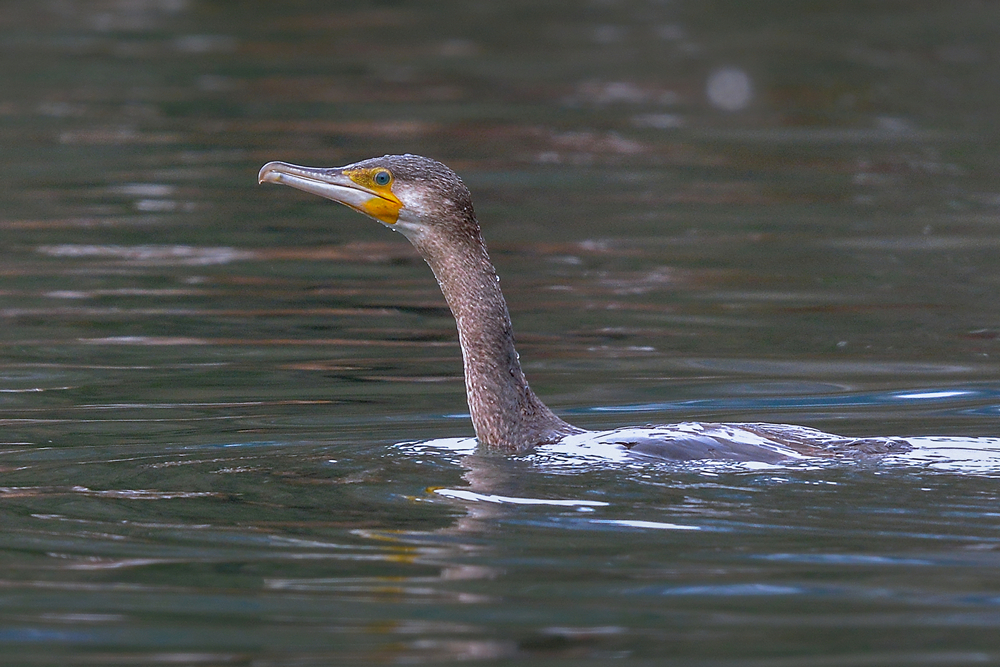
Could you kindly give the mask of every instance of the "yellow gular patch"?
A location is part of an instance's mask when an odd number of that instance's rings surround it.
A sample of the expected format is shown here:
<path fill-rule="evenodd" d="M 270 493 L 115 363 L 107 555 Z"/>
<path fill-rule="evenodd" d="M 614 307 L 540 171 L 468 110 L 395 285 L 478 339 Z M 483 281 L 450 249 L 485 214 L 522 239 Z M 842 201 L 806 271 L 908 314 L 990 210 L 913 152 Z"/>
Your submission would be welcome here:
<path fill-rule="evenodd" d="M 392 190 L 394 179 L 390 171 L 383 168 L 375 168 L 373 169 L 361 169 L 347 170 L 342 173 L 374 196 L 364 204 L 357 210 L 389 225 L 395 224 L 398 219 L 402 203 Z"/>

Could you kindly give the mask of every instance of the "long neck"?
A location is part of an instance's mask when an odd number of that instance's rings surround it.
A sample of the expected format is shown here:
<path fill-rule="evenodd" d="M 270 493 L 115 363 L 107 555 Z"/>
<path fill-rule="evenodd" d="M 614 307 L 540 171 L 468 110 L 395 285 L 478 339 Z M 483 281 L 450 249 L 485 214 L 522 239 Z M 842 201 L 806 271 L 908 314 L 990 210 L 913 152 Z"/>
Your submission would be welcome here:
<path fill-rule="evenodd" d="M 557 417 L 533 393 L 524 376 L 515 347 L 509 312 L 499 286 L 499 280 L 480 238 L 477 234 L 458 243 L 432 244 L 421 251 L 433 271 L 457 323 L 463 358 L 468 403 L 477 437 L 481 444 L 512 452 L 523 451 L 538 444 L 558 440 L 561 436 L 580 431 Z"/>

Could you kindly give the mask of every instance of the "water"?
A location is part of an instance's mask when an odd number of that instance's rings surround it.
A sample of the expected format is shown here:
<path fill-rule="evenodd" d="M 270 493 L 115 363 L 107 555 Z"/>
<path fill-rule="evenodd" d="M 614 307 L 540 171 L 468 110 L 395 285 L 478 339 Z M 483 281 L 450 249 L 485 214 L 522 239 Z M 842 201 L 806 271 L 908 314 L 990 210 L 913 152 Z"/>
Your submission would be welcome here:
<path fill-rule="evenodd" d="M 997 11 L 990 3 L 820 6 L 813 3 L 378 3 L 355 6 L 132 0 L 1 4 L 0 277 L 0 521 L 0 663 L 320 665 L 471 661 L 550 664 L 821 665 L 1000 664 L 1000 523 L 997 518 L 998 314 Z M 523 363 L 536 392 L 569 422 L 595 429 L 690 420 L 792 422 L 844 435 L 921 436 L 916 454 L 886 459 L 773 465 L 670 463 L 622 458 L 602 448 L 550 447 L 516 460 L 477 453 L 470 442 L 454 326 L 428 270 L 401 237 L 338 206 L 285 188 L 255 186 L 256 170 L 269 159 L 326 166 L 404 150 L 431 155 L 455 167 L 470 186 L 512 313 Z"/>

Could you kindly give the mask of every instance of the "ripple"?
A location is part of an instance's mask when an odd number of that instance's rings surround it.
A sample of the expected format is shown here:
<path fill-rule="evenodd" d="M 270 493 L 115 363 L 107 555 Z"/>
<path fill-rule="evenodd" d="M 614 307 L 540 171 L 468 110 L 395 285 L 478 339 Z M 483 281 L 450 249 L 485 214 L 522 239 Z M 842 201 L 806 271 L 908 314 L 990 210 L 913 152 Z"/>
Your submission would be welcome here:
<path fill-rule="evenodd" d="M 788 460 L 774 462 L 713 460 L 678 461 L 633 455 L 620 441 L 638 438 L 691 434 L 698 427 L 728 427 L 733 425 L 718 424 L 680 423 L 659 426 L 588 432 L 567 437 L 557 443 L 540 446 L 521 457 L 540 469 L 561 474 L 580 474 L 597 470 L 618 469 L 646 472 L 657 469 L 715 474 L 730 472 L 764 472 L 788 469 L 807 470 L 857 464 L 858 460 L 852 457 L 806 456 L 788 449 Z M 931 472 L 946 472 L 982 476 L 1000 476 L 1000 437 L 930 436 L 893 436 L 892 441 L 911 447 L 907 452 L 861 457 L 867 463 L 887 468 L 914 467 Z M 476 438 L 447 438 L 416 442 L 399 443 L 394 447 L 412 456 L 442 455 L 458 463 L 462 457 L 477 453 Z M 518 504 L 516 498 L 482 496 L 466 491 L 439 489 L 436 494 L 467 500 Z M 807 436 L 812 433 L 831 438 L 840 437 L 801 427 L 793 427 Z M 552 502 L 526 499 L 522 504 L 561 504 Z M 760 445 L 764 440 L 747 435 L 749 444 Z M 824 443 L 817 441 L 817 448 Z"/>
<path fill-rule="evenodd" d="M 523 505 L 539 505 L 561 507 L 606 507 L 609 503 L 601 501 L 558 499 L 545 499 L 503 496 L 488 494 L 483 494 L 461 489 L 434 489 L 433 493 L 449 498 L 475 502 L 484 502 L 496 504 Z"/>
<path fill-rule="evenodd" d="M 813 553 L 805 554 L 782 553 L 778 554 L 771 554 L 757 557 L 763 560 L 782 562 L 789 562 L 809 564 L 848 565 L 871 566 L 899 565 L 904 566 L 932 566 L 936 564 L 932 560 L 858 554 L 819 554 Z"/>
<path fill-rule="evenodd" d="M 698 526 L 640 520 L 594 519 L 589 522 L 593 524 L 610 525 L 641 529 L 666 530 L 702 530 L 702 527 Z"/>
<path fill-rule="evenodd" d="M 987 437 L 920 436 L 905 439 L 913 448 L 909 452 L 887 456 L 882 461 L 884 465 L 903 466 L 914 466 L 930 471 L 949 472 L 975 475 L 1000 476 L 1000 438 Z"/>
<path fill-rule="evenodd" d="M 225 494 L 213 492 L 167 491 L 140 489 L 95 490 L 82 486 L 28 486 L 24 487 L 6 486 L 0 488 L 0 499 L 53 496 L 76 494 L 92 497 L 137 500 L 165 500 L 216 497 L 226 497 Z"/>
<path fill-rule="evenodd" d="M 689 399 L 674 401 L 656 402 L 611 406 L 595 406 L 566 410 L 568 414 L 699 411 L 752 411 L 759 410 L 859 406 L 899 406 L 911 404 L 949 403 L 1000 399 L 1000 388 L 991 385 L 981 386 L 946 388 L 933 388 L 901 391 L 857 392 L 832 394 L 785 396 L 759 396 L 732 398 Z M 927 368 L 921 368 L 919 372 L 926 372 Z"/>
<path fill-rule="evenodd" d="M 42 245 L 36 249 L 39 253 L 53 257 L 66 258 L 107 258 L 156 265 L 204 265 L 225 264 L 236 261 L 242 261 L 255 258 L 256 254 L 252 252 L 228 247 L 202 247 L 182 245 L 147 245 L 137 246 L 61 244 L 57 245 Z"/>
<path fill-rule="evenodd" d="M 801 595 L 811 591 L 801 587 L 758 583 L 751 583 L 747 584 L 678 586 L 674 587 L 653 587 L 635 590 L 630 593 L 640 595 L 677 596 L 720 596 L 729 597 Z"/>

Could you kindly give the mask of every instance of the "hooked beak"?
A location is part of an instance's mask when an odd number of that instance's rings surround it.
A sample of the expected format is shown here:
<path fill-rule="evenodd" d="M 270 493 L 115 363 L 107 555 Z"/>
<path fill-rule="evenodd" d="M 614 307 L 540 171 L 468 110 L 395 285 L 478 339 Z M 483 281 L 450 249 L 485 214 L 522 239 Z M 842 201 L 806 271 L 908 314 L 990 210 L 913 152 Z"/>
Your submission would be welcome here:
<path fill-rule="evenodd" d="M 388 225 L 394 224 L 397 220 L 402 203 L 390 190 L 376 191 L 368 188 L 352 179 L 350 168 L 319 168 L 299 166 L 277 161 L 266 163 L 261 169 L 258 176 L 258 183 L 276 183 L 285 185 L 338 202 Z"/>

